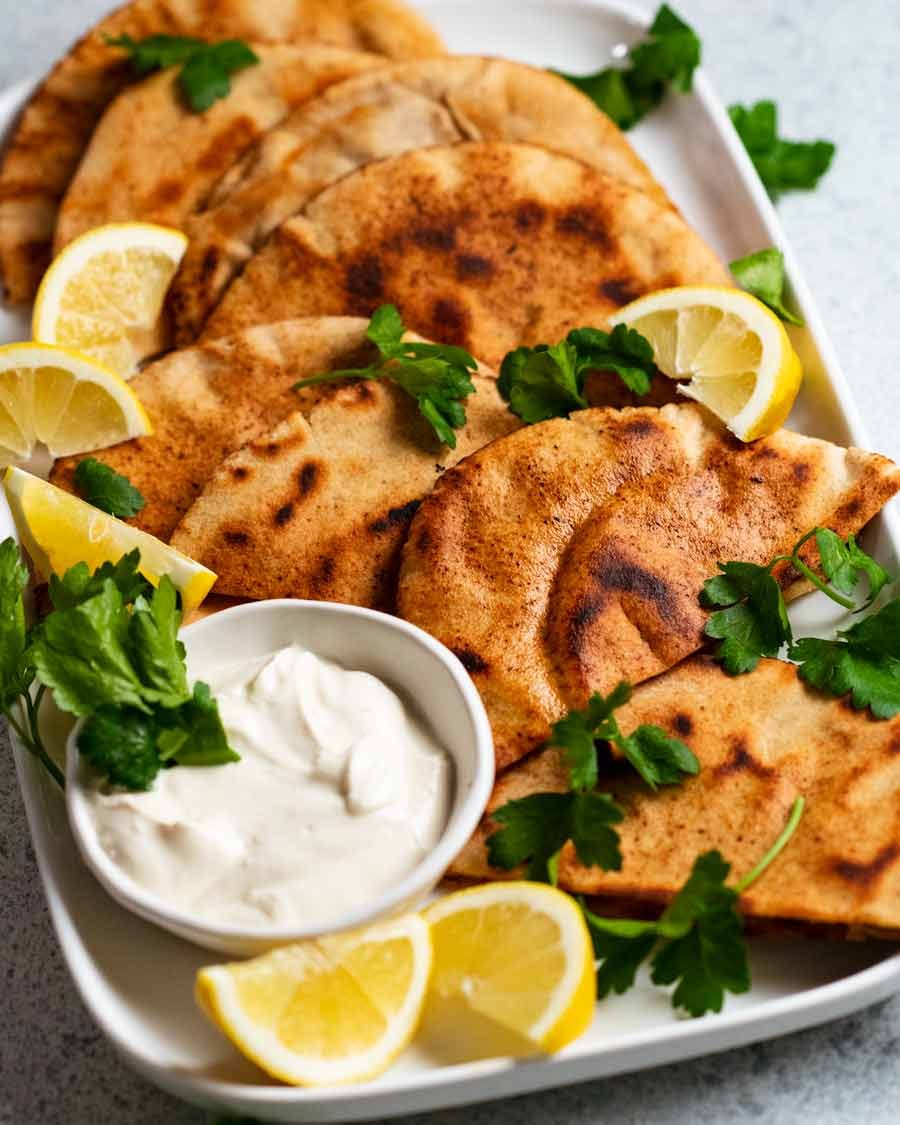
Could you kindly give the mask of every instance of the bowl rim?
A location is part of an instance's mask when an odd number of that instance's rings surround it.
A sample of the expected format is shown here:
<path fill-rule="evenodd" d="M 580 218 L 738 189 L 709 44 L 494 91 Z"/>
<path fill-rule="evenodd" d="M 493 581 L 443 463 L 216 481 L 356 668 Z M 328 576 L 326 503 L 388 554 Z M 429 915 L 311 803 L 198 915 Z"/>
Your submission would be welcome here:
<path fill-rule="evenodd" d="M 484 705 L 466 669 L 452 651 L 416 625 L 381 611 L 351 605 L 298 599 L 266 599 L 223 609 L 183 627 L 179 634 L 200 633 L 220 626 L 221 619 L 273 611 L 273 606 L 298 615 L 311 610 L 344 619 L 345 627 L 374 624 L 398 630 L 434 655 L 445 668 L 462 699 L 474 732 L 474 764 L 471 784 L 465 793 L 456 792 L 446 827 L 435 847 L 403 879 L 372 900 L 326 925 L 304 926 L 296 924 L 241 926 L 219 924 L 188 911 L 173 907 L 125 873 L 104 850 L 88 809 L 76 739 L 87 718 L 80 718 L 71 730 L 66 743 L 66 806 L 71 829 L 84 863 L 113 898 L 139 916 L 183 937 L 188 933 L 209 937 L 210 947 L 223 948 L 230 943 L 234 946 L 270 943 L 274 946 L 360 928 L 397 912 L 404 904 L 424 896 L 436 885 L 477 828 L 493 788 L 495 767 L 492 733 Z M 457 766 L 455 753 L 444 747 Z"/>

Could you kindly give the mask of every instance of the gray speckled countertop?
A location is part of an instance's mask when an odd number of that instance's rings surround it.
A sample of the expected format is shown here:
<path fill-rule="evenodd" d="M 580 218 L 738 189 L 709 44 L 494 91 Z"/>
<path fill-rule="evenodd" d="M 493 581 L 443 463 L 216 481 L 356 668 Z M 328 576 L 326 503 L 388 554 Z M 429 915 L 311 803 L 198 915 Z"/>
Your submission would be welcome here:
<path fill-rule="evenodd" d="M 779 204 L 780 215 L 813 289 L 869 429 L 873 448 L 900 459 L 900 388 L 896 355 L 900 332 L 900 208 L 897 191 L 900 180 L 900 67 L 900 4 L 895 0 L 752 0 L 677 0 L 676 6 L 703 35 L 705 63 L 726 102 L 772 97 L 780 103 L 784 134 L 800 138 L 829 137 L 838 143 L 838 161 L 815 193 L 798 193 Z M 900 1115 L 900 998 L 822 1028 L 694 1062 L 510 1101 L 431 1115 L 432 1125 L 543 1125 L 710 1123 L 894 1123 Z M 62 963 L 44 903 L 5 735 L 0 736 L 0 1125 L 200 1125 L 203 1115 L 146 1085 L 121 1064 L 87 1016 Z M 108 0 L 0 0 L 0 88 L 44 68 L 109 5 Z"/>

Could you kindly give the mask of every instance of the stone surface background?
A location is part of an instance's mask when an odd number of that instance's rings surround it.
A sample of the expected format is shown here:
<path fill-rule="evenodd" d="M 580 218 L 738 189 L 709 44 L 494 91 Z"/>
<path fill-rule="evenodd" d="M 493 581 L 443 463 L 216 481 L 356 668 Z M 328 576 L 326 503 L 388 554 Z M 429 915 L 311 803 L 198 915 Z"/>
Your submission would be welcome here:
<path fill-rule="evenodd" d="M 894 0 L 752 0 L 677 0 L 677 8 L 703 35 L 705 64 L 726 103 L 771 97 L 779 101 L 784 135 L 799 138 L 829 137 L 839 145 L 836 163 L 817 191 L 787 197 L 778 205 L 782 221 L 807 275 L 869 429 L 873 448 L 900 459 L 900 388 L 896 355 L 900 338 L 900 209 L 897 192 L 900 181 L 900 66 L 900 5 Z M 587 1125 L 598 1121 L 629 1125 L 792 1123 L 887 1125 L 897 1121 L 900 1090 L 900 1002 L 900 998 L 819 1029 L 689 1063 L 505 1102 L 430 1115 L 431 1125 Z M 201 1125 L 203 1115 L 146 1085 L 120 1063 L 87 1016 L 62 963 L 45 907 L 4 732 L 0 734 L 0 1125 Z M 46 68 L 109 4 L 108 0 L 0 0 L 0 88 Z"/>

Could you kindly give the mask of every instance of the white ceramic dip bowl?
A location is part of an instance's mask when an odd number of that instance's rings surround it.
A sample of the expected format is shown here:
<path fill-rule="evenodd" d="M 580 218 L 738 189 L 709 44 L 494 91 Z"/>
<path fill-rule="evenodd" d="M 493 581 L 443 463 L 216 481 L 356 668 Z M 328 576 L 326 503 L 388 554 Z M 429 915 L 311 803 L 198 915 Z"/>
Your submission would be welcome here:
<path fill-rule="evenodd" d="M 489 723 L 481 699 L 461 663 L 447 648 L 420 629 L 397 618 L 376 611 L 339 604 L 286 599 L 250 603 L 219 612 L 184 628 L 180 636 L 186 647 L 190 679 L 203 679 L 236 664 L 260 659 L 294 643 L 346 669 L 368 672 L 386 683 L 425 724 L 453 763 L 453 791 L 447 823 L 436 847 L 399 883 L 324 927 L 298 924 L 239 927 L 218 924 L 173 907 L 137 883 L 109 856 L 99 840 L 88 798 L 91 776 L 89 767 L 78 758 L 77 738 L 81 722 L 74 727 L 67 745 L 67 808 L 72 831 L 86 865 L 114 900 L 143 918 L 203 947 L 230 954 L 251 955 L 291 942 L 364 925 L 414 907 L 428 896 L 477 827 L 493 786 L 495 757 Z"/>

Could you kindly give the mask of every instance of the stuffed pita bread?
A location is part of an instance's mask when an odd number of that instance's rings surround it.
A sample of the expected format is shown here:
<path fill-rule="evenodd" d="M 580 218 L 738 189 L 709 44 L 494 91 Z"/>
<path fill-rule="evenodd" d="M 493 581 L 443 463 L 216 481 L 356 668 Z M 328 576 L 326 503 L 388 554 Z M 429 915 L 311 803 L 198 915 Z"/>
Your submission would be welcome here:
<path fill-rule="evenodd" d="M 95 127 L 106 106 L 133 77 L 123 52 L 108 45 L 107 38 L 127 34 L 138 40 L 156 34 L 192 36 L 213 41 L 236 37 L 258 43 L 318 41 L 395 58 L 426 57 L 442 53 L 441 41 L 421 17 L 400 0 L 268 0 L 265 4 L 236 0 L 135 0 L 100 21 L 55 67 L 30 100 L 7 147 L 0 173 L 0 267 L 10 301 L 23 302 L 32 299 L 49 260 L 57 209 Z"/>
<path fill-rule="evenodd" d="M 262 326 L 228 340 L 218 341 L 173 353 L 144 369 L 130 382 L 154 424 L 153 436 L 136 439 L 91 454 L 124 475 L 140 490 L 148 502 L 132 523 L 165 540 L 226 457 L 257 436 L 271 429 L 303 401 L 291 388 L 296 381 L 324 371 L 364 365 L 372 360 L 374 350 L 365 337 L 368 321 L 351 318 L 322 318 Z M 74 492 L 74 472 L 80 456 L 57 460 L 50 477 L 53 483 Z"/>
<path fill-rule="evenodd" d="M 297 597 L 344 602 L 384 610 L 393 610 L 401 548 L 416 508 L 444 471 L 469 453 L 521 425 L 501 401 L 493 379 L 475 375 L 476 393 L 466 398 L 467 425 L 458 432 L 455 450 L 441 445 L 412 398 L 389 381 L 366 381 L 328 387 L 315 404 L 295 413 L 224 461 L 172 534 L 172 546 L 213 567 L 218 575 L 216 593 L 253 598 Z"/>
<path fill-rule="evenodd" d="M 717 848 L 732 866 L 732 881 L 752 869 L 778 836 L 797 795 L 805 797 L 804 815 L 787 848 L 740 899 L 740 909 L 747 919 L 843 927 L 849 936 L 900 936 L 900 717 L 880 722 L 802 684 L 793 665 L 766 659 L 750 674 L 730 678 L 708 657 L 695 657 L 637 689 L 630 703 L 615 713 L 624 732 L 648 722 L 687 742 L 702 765 L 698 775 L 652 794 L 629 766 L 614 763 L 600 779 L 600 790 L 612 793 L 627 814 L 618 828 L 624 865 L 619 873 L 581 866 L 568 843 L 560 856 L 559 883 L 564 889 L 597 897 L 593 908 L 653 916 L 680 889 L 699 853 Z M 492 811 L 512 798 L 566 789 L 566 776 L 557 750 L 549 749 L 518 764 L 499 780 L 488 807 Z M 478 879 L 510 877 L 488 868 L 483 840 L 497 825 L 487 820 L 452 868 L 452 874 Z"/>
<path fill-rule="evenodd" d="M 716 573 L 719 560 L 739 559 L 761 564 L 790 549 L 803 533 L 820 524 L 845 535 L 860 529 L 900 487 L 900 471 L 886 458 L 781 430 L 748 446 L 738 442 L 695 405 L 669 405 L 661 409 L 591 410 L 525 428 L 473 455 L 445 475 L 416 514 L 404 552 L 397 599 L 400 615 L 422 626 L 457 653 L 471 673 L 485 703 L 493 729 L 498 767 L 503 769 L 547 739 L 549 725 L 569 709 L 584 706 L 592 691 L 608 692 L 622 679 L 638 684 L 672 666 L 702 646 L 706 614 L 697 600 L 704 580 Z"/>
<path fill-rule="evenodd" d="M 610 313 L 642 293 L 674 284 L 729 284 L 728 273 L 699 236 L 672 210 L 631 186 L 567 157 L 530 145 L 489 142 L 424 149 L 368 165 L 323 191 L 301 214 L 283 224 L 232 285 L 207 324 L 203 338 L 227 335 L 260 321 L 293 315 L 370 315 L 380 303 L 394 302 L 410 328 L 440 342 L 462 345 L 495 368 L 514 346 L 559 340 L 573 327 L 589 324 L 602 327 Z"/>
<path fill-rule="evenodd" d="M 259 62 L 233 76 L 231 93 L 200 115 L 187 109 L 177 87 L 178 68 L 170 68 L 122 91 L 103 115 L 60 207 L 54 242 L 55 254 L 80 234 L 109 222 L 148 221 L 182 229 L 189 215 L 204 205 L 214 185 L 248 147 L 292 109 L 320 93 L 327 86 L 385 62 L 382 57 L 316 44 L 254 46 Z"/>
<path fill-rule="evenodd" d="M 348 80 L 291 114 L 265 137 L 217 186 L 208 209 L 192 218 L 188 230 L 191 242 L 169 298 L 179 345 L 192 342 L 229 283 L 278 226 L 300 210 L 325 187 L 363 165 L 413 149 L 469 141 L 524 141 L 570 155 L 641 190 L 667 207 L 668 199 L 617 127 L 570 83 L 544 70 L 504 60 L 456 56 L 398 64 Z"/>

